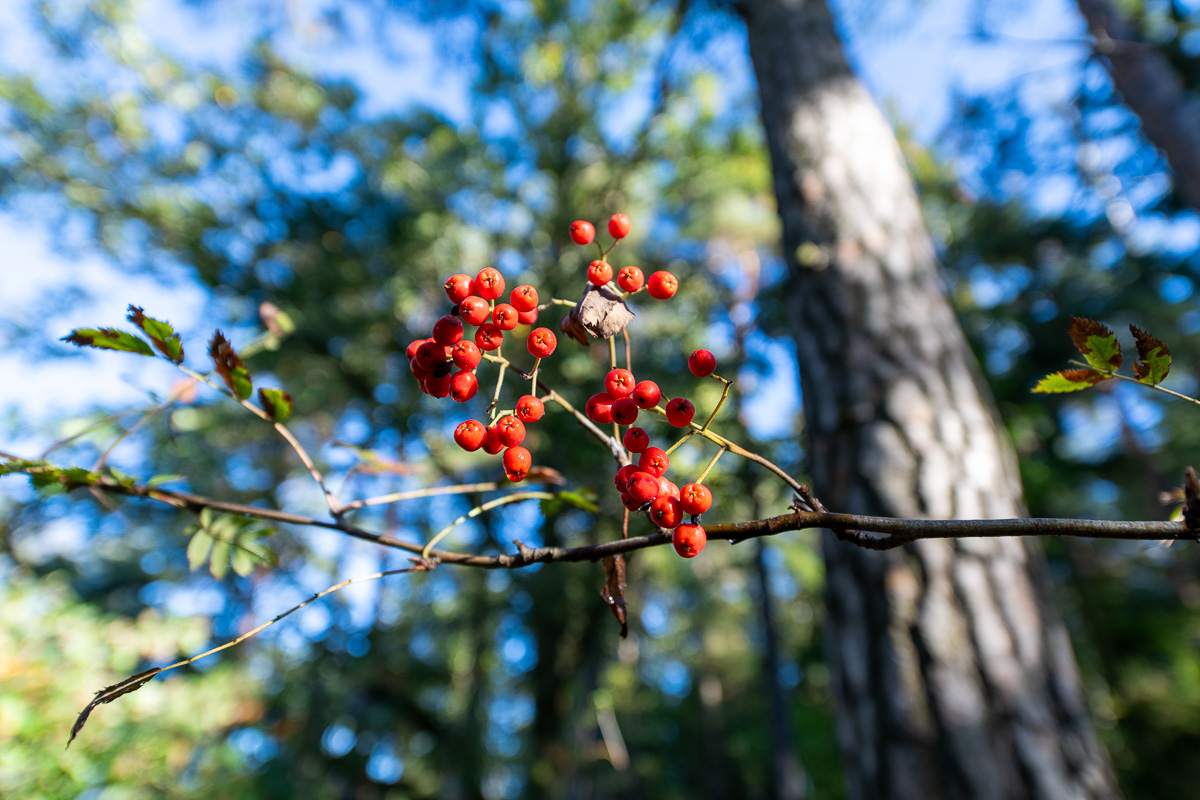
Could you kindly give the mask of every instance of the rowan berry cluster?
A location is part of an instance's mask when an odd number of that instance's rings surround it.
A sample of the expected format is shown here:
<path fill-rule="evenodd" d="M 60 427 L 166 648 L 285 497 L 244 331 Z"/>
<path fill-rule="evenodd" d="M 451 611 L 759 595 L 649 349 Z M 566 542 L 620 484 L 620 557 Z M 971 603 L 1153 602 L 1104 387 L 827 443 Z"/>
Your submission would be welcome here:
<path fill-rule="evenodd" d="M 671 530 L 675 550 L 684 557 L 694 557 L 705 547 L 706 534 L 698 519 L 713 503 L 712 493 L 702 482 L 708 471 L 697 481 L 680 487 L 666 477 L 672 451 L 653 446 L 646 430 L 634 426 L 640 412 L 655 409 L 675 428 L 688 428 L 688 435 L 701 428 L 692 425 L 696 407 L 686 397 L 674 397 L 659 411 L 663 393 L 653 380 L 636 381 L 632 371 L 614 366 L 604 379 L 604 390 L 593 395 L 585 404 L 585 414 L 593 423 L 627 427 L 620 441 L 636 461 L 616 471 L 614 482 L 626 509 L 646 513 L 658 527 Z M 524 284 L 513 289 L 504 303 L 505 280 L 499 271 L 488 266 L 473 278 L 465 273 L 450 276 L 443 288 L 454 307 L 434 324 L 430 338 L 414 341 L 406 348 L 411 370 L 424 392 L 438 398 L 449 397 L 463 404 L 478 394 L 477 366 L 486 358 L 498 362 L 501 373 L 510 363 L 499 354 L 507 332 L 511 336 L 523 326 L 534 326 L 542 306 L 536 287 Z M 455 430 L 454 441 L 467 452 L 482 449 L 492 456 L 503 451 L 502 462 L 509 481 L 522 481 L 531 469 L 532 455 L 523 445 L 527 424 L 539 421 L 545 413 L 544 399 L 558 399 L 553 393 L 537 398 L 537 374 L 541 360 L 554 353 L 558 339 L 550 329 L 538 326 L 525 333 L 526 349 L 536 359 L 532 373 L 523 376 L 533 381 L 531 392 L 520 397 L 511 411 L 496 411 L 504 376 L 499 377 L 491 408 L 492 421 L 487 424 L 475 419 L 464 420 Z M 616 272 L 619 300 L 645 289 L 656 299 L 671 299 L 680 286 L 671 272 L 655 271 L 647 280 L 639 266 L 628 265 Z M 615 276 L 607 254 L 632 229 L 628 215 L 617 213 L 610 218 L 607 228 L 614 241 L 587 269 L 587 281 L 598 287 L 608 286 Z M 700 378 L 713 374 L 716 360 L 708 350 L 697 350 L 688 360 L 690 370 Z M 568 229 L 571 239 L 582 247 L 595 241 L 595 226 L 579 219 Z M 474 336 L 466 336 L 467 325 L 475 328 Z"/>

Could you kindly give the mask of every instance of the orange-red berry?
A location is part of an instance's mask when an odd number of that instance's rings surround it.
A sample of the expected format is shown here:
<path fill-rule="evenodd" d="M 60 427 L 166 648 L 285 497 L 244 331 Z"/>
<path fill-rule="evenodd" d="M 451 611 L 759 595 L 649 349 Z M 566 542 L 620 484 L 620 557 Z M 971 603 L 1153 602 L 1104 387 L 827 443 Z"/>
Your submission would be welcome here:
<path fill-rule="evenodd" d="M 463 321 L 457 317 L 447 315 L 440 318 L 433 326 L 433 338 L 437 344 L 444 346 L 452 346 L 463 339 Z"/>
<path fill-rule="evenodd" d="M 669 456 L 661 448 L 655 447 L 649 447 L 641 453 L 638 463 L 640 468 L 654 475 L 656 478 L 663 475 L 668 470 L 670 463 Z"/>
<path fill-rule="evenodd" d="M 510 304 L 502 303 L 495 306 L 492 315 L 492 321 L 500 330 L 505 331 L 513 330 L 518 325 L 518 310 Z"/>
<path fill-rule="evenodd" d="M 481 325 L 489 319 L 491 312 L 490 304 L 481 297 L 471 296 L 463 300 L 459 305 L 459 316 L 468 324 L 475 326 Z"/>
<path fill-rule="evenodd" d="M 605 392 L 601 392 L 594 395 L 588 400 L 585 406 L 585 412 L 589 419 L 598 424 L 606 424 L 612 422 L 612 408 L 613 398 Z"/>
<path fill-rule="evenodd" d="M 673 529 L 683 521 L 683 514 L 679 499 L 661 492 L 652 503 L 649 510 L 651 518 L 655 524 L 662 528 Z"/>
<path fill-rule="evenodd" d="M 707 538 L 704 528 L 694 524 L 684 524 L 676 527 L 672 536 L 672 543 L 677 553 L 684 558 L 692 558 L 699 554 L 705 547 Z"/>
<path fill-rule="evenodd" d="M 543 401 L 532 395 L 525 395 L 520 398 L 517 403 L 515 409 L 517 417 L 523 422 L 528 423 L 536 422 L 543 417 L 545 409 Z"/>
<path fill-rule="evenodd" d="M 645 282 L 643 272 L 637 266 L 627 266 L 622 268 L 618 274 L 617 279 L 618 286 L 625 292 L 635 292 L 641 289 Z"/>
<path fill-rule="evenodd" d="M 680 500 L 684 512 L 690 515 L 701 515 L 710 509 L 713 501 L 711 491 L 701 483 L 688 483 L 680 489 Z"/>
<path fill-rule="evenodd" d="M 512 447 L 520 444 L 525 440 L 526 432 L 524 424 L 515 416 L 507 415 L 497 420 L 496 425 L 500 442 L 506 447 Z"/>
<path fill-rule="evenodd" d="M 531 465 L 531 455 L 528 449 L 521 446 L 513 446 L 505 450 L 502 461 L 506 476 L 511 482 L 519 482 L 527 476 Z"/>
<path fill-rule="evenodd" d="M 505 287 L 505 282 L 503 277 L 497 269 L 489 267 L 483 269 L 476 277 L 474 284 L 476 294 L 486 300 L 495 300 L 503 294 Z"/>
<path fill-rule="evenodd" d="M 631 475 L 627 481 L 627 493 L 641 504 L 652 502 L 659 495 L 660 487 L 657 477 L 647 472 L 640 470 Z"/>
<path fill-rule="evenodd" d="M 444 289 L 451 302 L 456 303 L 460 303 L 465 299 L 473 294 L 474 290 L 474 282 L 469 275 L 459 273 L 452 276 L 448 279 L 444 285 Z"/>
<path fill-rule="evenodd" d="M 674 296 L 678 290 L 679 286 L 677 278 L 671 273 L 667 271 L 657 271 L 650 276 L 648 283 L 648 291 L 651 296 L 656 299 L 668 299 Z"/>
<path fill-rule="evenodd" d="M 698 377 L 706 377 L 712 374 L 715 369 L 716 363 L 715 357 L 710 351 L 703 349 L 698 349 L 691 354 L 688 359 L 688 365 L 691 372 Z"/>
<path fill-rule="evenodd" d="M 632 453 L 641 453 L 649 446 L 650 440 L 648 435 L 645 430 L 639 427 L 630 427 L 623 436 L 623 442 L 626 448 Z"/>
<path fill-rule="evenodd" d="M 633 394 L 637 383 L 631 371 L 621 368 L 617 368 L 610 371 L 605 377 L 605 389 L 610 396 L 614 398 L 628 397 Z"/>
<path fill-rule="evenodd" d="M 521 285 L 512 290 L 510 297 L 510 304 L 520 312 L 528 312 L 533 310 L 538 306 L 539 297 L 536 289 L 530 285 Z"/>
<path fill-rule="evenodd" d="M 476 368 L 482 359 L 482 354 L 480 349 L 476 343 L 470 339 L 463 339 L 454 345 L 451 353 L 453 362 L 457 366 L 461 369 L 468 370 L 472 370 Z"/>
<path fill-rule="evenodd" d="M 669 423 L 676 427 L 685 427 L 689 426 L 695 414 L 695 409 L 693 404 L 688 400 L 681 397 L 677 397 L 668 402 L 666 409 L 666 416 Z"/>
<path fill-rule="evenodd" d="M 649 409 L 657 406 L 661 398 L 661 391 L 655 382 L 648 380 L 643 380 L 636 385 L 632 396 L 640 409 Z"/>
<path fill-rule="evenodd" d="M 487 428 L 480 422 L 472 418 L 459 424 L 456 429 L 454 435 L 455 442 L 463 449 L 472 452 L 482 448 L 488 436 Z"/>
<path fill-rule="evenodd" d="M 505 447 L 499 438 L 499 432 L 497 427 L 494 423 L 488 427 L 486 438 L 483 447 L 484 451 L 489 454 L 494 455 L 500 452 Z"/>
<path fill-rule="evenodd" d="M 481 350 L 490 352 L 500 347 L 503 341 L 503 333 L 494 323 L 485 323 L 477 329 L 474 338 L 476 343 Z"/>
<path fill-rule="evenodd" d="M 533 330 L 529 335 L 527 341 L 527 348 L 530 354 L 537 358 L 545 358 L 549 356 L 554 352 L 557 342 L 555 334 L 548 328 L 541 327 Z"/>
<path fill-rule="evenodd" d="M 478 382 L 475 373 L 469 370 L 461 370 L 453 375 L 450 382 L 450 389 L 449 393 L 452 399 L 460 403 L 467 402 L 475 396 L 478 390 Z"/>
<path fill-rule="evenodd" d="M 591 222 L 581 220 L 577 220 L 570 225 L 569 232 L 572 240 L 580 246 L 589 244 L 594 240 L 595 234 L 595 229 Z"/>
<path fill-rule="evenodd" d="M 611 236 L 616 239 L 621 239 L 628 235 L 631 229 L 631 221 L 627 214 L 621 213 L 615 213 L 610 219 L 608 223 L 608 230 Z"/>
<path fill-rule="evenodd" d="M 587 276 L 589 282 L 597 286 L 603 286 L 612 280 L 613 276 L 613 271 L 610 264 L 602 260 L 593 260 L 589 266 Z"/>

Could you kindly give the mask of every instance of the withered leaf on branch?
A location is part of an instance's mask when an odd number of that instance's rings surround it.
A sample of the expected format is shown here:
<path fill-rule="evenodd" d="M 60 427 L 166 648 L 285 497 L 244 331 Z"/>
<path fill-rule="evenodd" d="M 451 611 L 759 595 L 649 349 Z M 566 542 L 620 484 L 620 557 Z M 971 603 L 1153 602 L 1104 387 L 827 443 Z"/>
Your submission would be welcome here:
<path fill-rule="evenodd" d="M 67 744 L 68 748 L 86 723 L 93 709 L 98 705 L 110 703 L 124 695 L 140 689 L 162 670 L 161 668 L 153 668 L 132 676 L 98 691 L 93 699 L 78 716 L 73 727 Z"/>
<path fill-rule="evenodd" d="M 1090 366 L 1100 371 L 1112 371 L 1118 369 L 1122 363 L 1121 349 L 1114 332 L 1102 324 L 1087 318 L 1072 316 L 1070 321 L 1069 332 L 1072 341 Z"/>
<path fill-rule="evenodd" d="M 96 329 L 76 329 L 61 340 L 82 347 L 92 347 L 123 352 L 130 352 L 154 358 L 154 352 L 146 342 L 133 334 L 114 328 L 98 328 Z"/>
<path fill-rule="evenodd" d="M 211 356 L 218 372 L 235 396 L 243 400 L 248 398 L 252 391 L 252 382 L 248 372 L 244 367 L 240 359 L 222 332 L 218 330 L 214 332 L 209 348 Z"/>
<path fill-rule="evenodd" d="M 178 364 L 182 362 L 184 358 L 183 347 L 179 336 L 168 322 L 145 316 L 142 308 L 131 304 L 128 308 L 127 319 L 138 327 L 149 336 L 155 348 L 174 363 Z"/>
<path fill-rule="evenodd" d="M 618 294 L 606 287 L 598 287 L 589 283 L 579 301 L 563 319 L 560 323 L 561 332 L 585 346 L 589 345 L 588 335 L 594 338 L 606 339 L 621 332 L 635 316 Z"/>
<path fill-rule="evenodd" d="M 1032 391 L 1036 393 L 1064 393 L 1082 390 L 1099 382 L 1111 379 L 1111 374 L 1091 369 L 1071 369 L 1050 374 L 1041 379 Z"/>
<path fill-rule="evenodd" d="M 606 582 L 601 592 L 601 596 L 608 604 L 614 616 L 621 626 L 621 639 L 626 638 L 628 631 L 626 602 L 625 598 L 626 580 L 626 562 L 623 554 L 604 558 Z"/>
<path fill-rule="evenodd" d="M 1133 366 L 1134 373 L 1138 380 L 1146 384 L 1155 385 L 1162 382 L 1166 378 L 1171 366 L 1171 354 L 1167 345 L 1150 334 L 1130 323 L 1130 330 L 1134 337 L 1138 355 Z"/>

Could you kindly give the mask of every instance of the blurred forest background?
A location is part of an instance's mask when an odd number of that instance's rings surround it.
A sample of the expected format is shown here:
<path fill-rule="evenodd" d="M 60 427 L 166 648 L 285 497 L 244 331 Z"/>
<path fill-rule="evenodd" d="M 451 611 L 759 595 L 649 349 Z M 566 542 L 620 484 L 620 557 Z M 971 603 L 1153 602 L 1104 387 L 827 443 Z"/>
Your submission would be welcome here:
<path fill-rule="evenodd" d="M 0 259 L 4 384 L 0 449 L 33 458 L 62 437 L 88 430 L 53 459 L 87 466 L 172 389 L 176 373 L 120 354 L 80 353 L 56 340 L 74 327 L 118 324 L 128 302 L 175 322 L 193 359 L 218 325 L 239 345 L 261 341 L 247 366 L 293 394 L 297 432 L 347 498 L 500 476 L 496 462 L 462 454 L 448 439 L 461 409 L 423 397 L 408 376 L 402 349 L 441 315 L 443 278 L 491 265 L 558 296 L 573 297 L 590 253 L 568 244 L 567 224 L 625 210 L 635 223 L 617 261 L 677 272 L 683 288 L 670 305 L 639 303 L 634 364 L 710 409 L 718 394 L 680 371 L 685 354 L 703 345 L 737 368 L 739 390 L 721 428 L 799 476 L 805 473 L 795 362 L 777 289 L 785 273 L 753 78 L 740 19 L 722 2 L 260 2 L 11 1 L 0 47 L 0 223 L 13 246 Z M 773 797 L 781 734 L 812 798 L 845 796 L 820 639 L 822 568 L 815 535 L 793 533 L 732 548 L 717 541 L 692 563 L 661 547 L 630 558 L 631 635 L 624 642 L 599 594 L 603 571 L 595 564 L 552 565 L 511 572 L 444 569 L 354 587 L 308 608 L 254 640 L 101 708 L 69 751 L 62 748 L 75 715 L 103 684 L 231 638 L 335 581 L 407 564 L 403 558 L 331 532 L 282 528 L 262 539 L 273 562 L 242 576 L 188 570 L 185 529 L 195 518 L 129 501 L 110 514 L 85 494 L 42 497 L 16 476 L 0 484 L 0 792 L 12 797 Z M 1192 395 L 1200 372 L 1197 215 L 1177 199 L 1168 169 L 1117 96 L 1074 4 L 935 2 L 845 0 L 835 8 L 853 59 L 863 65 L 895 37 L 939 37 L 925 61 L 893 74 L 894 121 L 946 266 L 946 283 L 1016 441 L 1031 515 L 1159 520 L 1199 437 L 1189 409 L 1126 385 L 1064 397 L 1030 396 L 1035 379 L 1067 363 L 1069 314 L 1144 327 L 1168 342 L 1175 356 L 1169 387 Z M 1128 797 L 1188 796 L 1200 780 L 1200 557 L 1195 548 L 1065 539 L 1046 544 L 1059 601 L 1071 630 L 1095 721 Z M 108 459 L 129 475 L 178 474 L 197 493 L 320 514 L 322 496 L 270 428 L 204 390 L 147 419 Z M 608 454 L 575 436 L 574 423 L 552 412 L 531 437 L 534 457 L 599 495 L 600 512 L 522 503 L 461 526 L 448 541 L 457 549 L 508 549 L 516 529 L 530 545 L 600 541 L 621 535 Z M 1127 0 L 1118 5 L 1144 47 L 1164 55 L 1190 92 L 1200 88 L 1200 2 Z M 779 512 L 790 498 L 770 476 L 725 458 L 712 479 L 723 521 Z M 479 501 L 470 495 L 380 507 L 355 516 L 365 526 L 422 540 Z M 608 353 L 563 341 L 546 379 L 589 395 Z M 268 336 L 258 307 L 269 300 L 296 322 L 289 336 Z M 976 60 L 957 82 L 937 55 L 963 51 Z M 49 255 L 29 243 L 32 228 L 49 230 Z M 687 446 L 677 458 L 689 470 L 707 456 Z M 906 119 L 905 103 L 941 112 Z"/>

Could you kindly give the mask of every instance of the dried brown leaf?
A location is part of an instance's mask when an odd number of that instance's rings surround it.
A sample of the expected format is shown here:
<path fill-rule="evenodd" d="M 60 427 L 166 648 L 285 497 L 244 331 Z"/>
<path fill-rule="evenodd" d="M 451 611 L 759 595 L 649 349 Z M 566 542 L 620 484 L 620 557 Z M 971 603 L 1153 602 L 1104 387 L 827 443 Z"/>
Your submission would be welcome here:
<path fill-rule="evenodd" d="M 589 344 L 588 335 L 594 338 L 606 339 L 621 332 L 635 316 L 618 294 L 606 287 L 598 287 L 589 283 L 579 301 L 563 319 L 560 323 L 561 332 L 585 346 Z"/>
<path fill-rule="evenodd" d="M 97 705 L 109 703 L 123 696 L 139 689 L 147 683 L 156 675 L 161 672 L 161 668 L 153 668 L 137 674 L 97 691 L 96 696 L 78 716 L 73 726 L 67 745 L 68 747 L 87 722 L 91 712 Z"/>
<path fill-rule="evenodd" d="M 606 557 L 603 562 L 605 569 L 605 585 L 601 591 L 601 596 L 608 604 L 615 618 L 621 626 L 620 638 L 625 639 L 628 633 L 626 601 L 625 597 L 626 581 L 626 562 L 623 553 L 618 555 Z"/>

